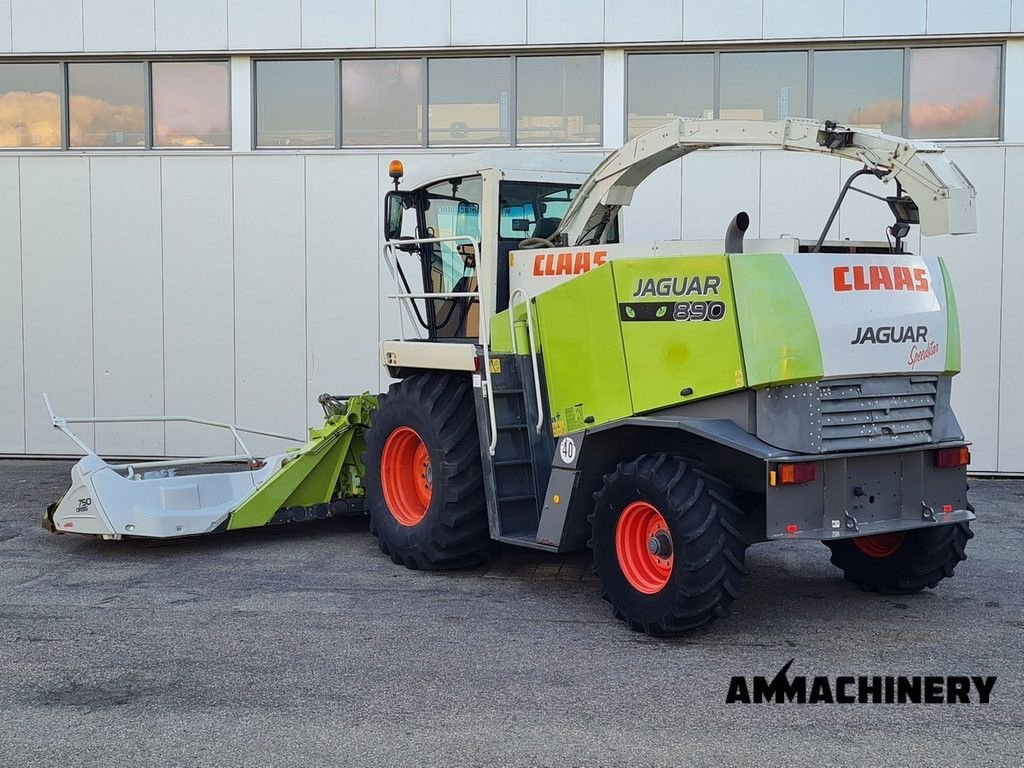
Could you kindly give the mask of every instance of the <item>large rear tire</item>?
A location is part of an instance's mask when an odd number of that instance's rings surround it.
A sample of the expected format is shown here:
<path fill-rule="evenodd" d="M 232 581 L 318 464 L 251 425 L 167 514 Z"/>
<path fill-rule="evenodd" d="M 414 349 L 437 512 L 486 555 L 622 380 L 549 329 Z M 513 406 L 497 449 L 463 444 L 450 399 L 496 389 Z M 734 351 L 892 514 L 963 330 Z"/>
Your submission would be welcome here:
<path fill-rule="evenodd" d="M 619 464 L 616 470 L 605 477 L 602 489 L 595 496 L 595 510 L 591 520 L 595 571 L 601 583 L 602 597 L 611 604 L 615 615 L 632 629 L 650 634 L 672 634 L 696 629 L 726 614 L 732 602 L 739 597 L 741 577 L 749 572 L 743 561 L 749 543 L 742 533 L 742 512 L 732 501 L 732 490 L 727 484 L 691 467 L 680 458 L 665 454 L 652 454 Z"/>
<path fill-rule="evenodd" d="M 467 377 L 444 373 L 433 372 L 415 375 L 391 386 L 387 394 L 382 395 L 366 435 L 365 470 L 366 497 L 371 529 L 381 550 L 394 561 L 413 569 L 462 568 L 476 565 L 490 558 L 492 547 L 488 526 L 479 441 L 472 390 Z"/>
<path fill-rule="evenodd" d="M 967 543 L 974 535 L 968 523 L 957 523 L 921 529 L 825 542 L 831 551 L 831 563 L 843 571 L 846 579 L 863 590 L 887 594 L 907 594 L 934 587 L 942 580 L 953 576 L 956 565 L 966 558 L 965 549 Z"/>

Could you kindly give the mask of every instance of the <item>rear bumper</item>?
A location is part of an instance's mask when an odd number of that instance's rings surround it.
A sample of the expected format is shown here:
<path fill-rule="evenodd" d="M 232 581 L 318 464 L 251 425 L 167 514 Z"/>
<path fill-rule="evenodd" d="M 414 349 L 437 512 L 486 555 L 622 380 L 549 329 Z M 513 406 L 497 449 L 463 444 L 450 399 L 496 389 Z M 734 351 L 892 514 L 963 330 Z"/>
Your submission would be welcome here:
<path fill-rule="evenodd" d="M 771 475 L 778 465 L 776 461 L 766 462 L 766 538 L 770 540 L 785 539 L 807 539 L 830 540 L 964 522 L 976 519 L 967 501 L 966 467 L 940 468 L 935 465 L 935 445 L 929 445 L 928 449 L 875 454 L 792 457 L 794 461 L 815 463 L 815 480 L 797 485 L 771 485 Z M 953 447 L 965 443 L 943 443 L 941 447 Z"/>

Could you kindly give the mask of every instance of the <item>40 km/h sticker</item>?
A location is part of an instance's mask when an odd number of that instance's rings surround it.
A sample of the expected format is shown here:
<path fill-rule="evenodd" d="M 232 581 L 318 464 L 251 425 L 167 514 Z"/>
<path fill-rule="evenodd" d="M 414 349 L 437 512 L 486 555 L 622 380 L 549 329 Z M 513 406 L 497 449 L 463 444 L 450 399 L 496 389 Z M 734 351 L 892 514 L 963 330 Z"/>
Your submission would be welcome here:
<path fill-rule="evenodd" d="M 698 301 L 620 303 L 620 321 L 656 321 L 691 322 L 720 321 L 727 315 L 727 307 L 723 301 L 715 300 L 696 300 Z"/>

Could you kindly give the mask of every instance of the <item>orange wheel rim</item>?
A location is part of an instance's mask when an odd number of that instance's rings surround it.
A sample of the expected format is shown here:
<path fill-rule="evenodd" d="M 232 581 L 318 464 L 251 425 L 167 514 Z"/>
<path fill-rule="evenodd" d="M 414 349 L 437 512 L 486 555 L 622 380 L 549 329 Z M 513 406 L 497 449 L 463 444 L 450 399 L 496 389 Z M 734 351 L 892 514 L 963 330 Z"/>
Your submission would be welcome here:
<path fill-rule="evenodd" d="M 861 552 L 869 557 L 881 559 L 894 554 L 901 546 L 905 536 L 905 532 L 894 532 L 854 538 L 853 542 Z"/>
<path fill-rule="evenodd" d="M 395 429 L 386 440 L 381 457 L 381 483 L 385 501 L 391 513 L 399 523 L 405 526 L 415 526 L 425 517 L 432 495 L 432 470 L 428 451 L 422 439 L 414 429 L 403 426 Z"/>
<path fill-rule="evenodd" d="M 674 560 L 673 544 L 667 521 L 654 506 L 644 501 L 637 501 L 628 505 L 623 511 L 616 526 L 615 537 L 616 554 L 621 571 L 630 585 L 642 594 L 656 594 L 664 588 L 671 576 Z"/>

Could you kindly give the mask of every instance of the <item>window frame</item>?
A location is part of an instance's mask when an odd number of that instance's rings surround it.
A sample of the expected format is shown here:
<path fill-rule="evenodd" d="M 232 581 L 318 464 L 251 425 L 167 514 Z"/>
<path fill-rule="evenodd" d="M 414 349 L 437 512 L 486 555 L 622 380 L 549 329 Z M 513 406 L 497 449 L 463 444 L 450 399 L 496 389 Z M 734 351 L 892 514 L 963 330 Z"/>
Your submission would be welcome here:
<path fill-rule="evenodd" d="M 249 116 L 250 132 L 250 146 L 253 151 L 265 152 L 310 151 L 325 151 L 341 149 L 341 56 L 307 56 L 303 57 L 287 56 L 276 56 L 274 57 L 251 57 L 250 62 L 250 112 Z M 261 146 L 258 142 L 258 63 L 279 62 L 283 63 L 300 62 L 333 62 L 334 86 L 332 90 L 333 102 L 334 142 L 330 145 Z"/>
<path fill-rule="evenodd" d="M 605 98 L 604 87 L 606 68 L 604 49 L 595 51 L 540 51 L 536 53 L 512 54 L 512 125 L 510 126 L 513 148 L 533 148 L 600 147 L 604 145 L 604 114 Z M 518 124 L 519 120 L 518 95 L 519 59 L 561 58 L 566 59 L 572 57 L 596 57 L 598 61 L 598 80 L 601 85 L 598 93 L 597 112 L 600 120 L 599 137 L 597 142 L 586 141 L 536 142 L 522 144 L 518 143 Z"/>

